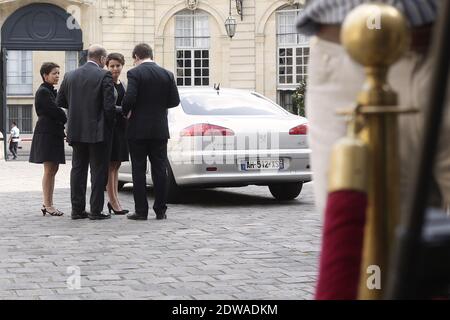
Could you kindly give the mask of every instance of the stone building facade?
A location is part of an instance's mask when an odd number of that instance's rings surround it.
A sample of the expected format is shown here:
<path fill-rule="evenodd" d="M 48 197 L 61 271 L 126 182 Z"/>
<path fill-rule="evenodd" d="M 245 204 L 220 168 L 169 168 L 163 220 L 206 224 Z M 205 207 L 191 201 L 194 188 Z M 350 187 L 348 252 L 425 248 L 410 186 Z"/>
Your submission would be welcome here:
<path fill-rule="evenodd" d="M 122 75 L 125 81 L 126 70 L 132 67 L 131 53 L 135 43 L 146 42 L 153 47 L 156 62 L 175 73 L 179 86 L 211 86 L 215 83 L 220 83 L 222 87 L 240 88 L 254 90 L 267 96 L 287 109 L 291 108 L 291 93 L 306 76 L 306 67 L 309 55 L 308 40 L 296 34 L 294 26 L 295 17 L 305 4 L 304 0 L 60 0 L 51 1 L 0 0 L 0 25 L 2 29 L 2 48 L 7 60 L 4 78 L 7 84 L 6 97 L 8 120 L 17 119 L 25 132 L 31 132 L 36 119 L 33 109 L 34 93 L 41 82 L 39 70 L 42 61 L 54 61 L 60 65 L 63 73 L 76 67 L 84 49 L 95 43 L 103 44 L 109 52 L 122 52 L 126 58 L 126 66 Z M 66 50 L 59 47 L 51 51 L 52 37 L 56 38 L 59 32 L 52 29 L 53 18 L 45 11 L 51 6 L 57 10 L 68 12 L 74 18 L 67 21 L 67 27 L 80 28 L 82 42 L 77 49 Z M 8 48 L 9 29 L 16 24 L 23 24 L 23 32 L 28 32 L 32 41 L 40 41 L 47 37 L 49 48 L 12 50 Z M 231 38 L 226 34 L 225 21 L 230 14 L 231 3 L 231 14 L 237 21 L 235 37 Z M 30 4 L 35 6 L 29 13 L 21 15 Z"/>

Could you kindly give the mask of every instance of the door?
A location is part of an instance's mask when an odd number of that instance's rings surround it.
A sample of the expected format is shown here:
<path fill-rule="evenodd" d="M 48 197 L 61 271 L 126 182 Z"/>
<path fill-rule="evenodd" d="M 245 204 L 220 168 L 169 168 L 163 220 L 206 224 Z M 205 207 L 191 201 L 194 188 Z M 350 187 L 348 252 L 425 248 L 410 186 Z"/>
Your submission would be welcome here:
<path fill-rule="evenodd" d="M 6 70 L 7 50 L 3 48 L 0 53 L 0 130 L 3 134 L 3 153 L 6 160 L 7 150 L 7 131 L 8 129 L 6 121 L 6 110 L 7 106 L 6 95 L 6 88 L 7 84 L 6 82 L 7 68 Z"/>
<path fill-rule="evenodd" d="M 79 51 L 79 56 L 78 54 L 79 58 L 78 65 L 80 67 L 84 65 L 87 61 L 88 50 L 81 50 L 83 51 Z"/>

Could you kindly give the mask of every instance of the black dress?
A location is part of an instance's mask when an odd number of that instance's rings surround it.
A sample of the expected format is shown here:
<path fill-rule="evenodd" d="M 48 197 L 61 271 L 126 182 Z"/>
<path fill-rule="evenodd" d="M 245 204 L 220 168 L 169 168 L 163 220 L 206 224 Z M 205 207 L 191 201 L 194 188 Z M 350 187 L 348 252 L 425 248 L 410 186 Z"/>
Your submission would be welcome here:
<path fill-rule="evenodd" d="M 34 132 L 32 141 L 29 161 L 32 163 L 38 163 L 51 162 L 59 164 L 65 164 L 64 139 L 65 135 L 64 130 L 64 124 L 68 121 L 64 111 L 56 106 L 56 91 L 52 85 L 44 82 L 38 89 L 35 96 L 35 107 L 38 118 Z"/>
<path fill-rule="evenodd" d="M 116 124 L 114 128 L 113 133 L 111 153 L 110 161 L 115 161 L 121 162 L 129 160 L 129 156 L 128 143 L 126 137 L 126 129 L 127 121 L 123 116 L 121 110 L 117 110 L 116 115 Z M 122 83 L 115 83 L 115 88 L 118 94 L 116 102 L 116 106 L 121 106 L 123 98 L 125 94 L 125 89 Z"/>

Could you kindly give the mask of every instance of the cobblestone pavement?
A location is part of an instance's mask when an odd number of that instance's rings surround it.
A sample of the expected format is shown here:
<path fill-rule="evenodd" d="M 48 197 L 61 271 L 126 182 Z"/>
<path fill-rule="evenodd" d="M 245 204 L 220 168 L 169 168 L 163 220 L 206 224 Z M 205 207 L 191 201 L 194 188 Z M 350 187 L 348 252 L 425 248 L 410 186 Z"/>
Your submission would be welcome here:
<path fill-rule="evenodd" d="M 321 233 L 321 219 L 314 211 L 311 183 L 306 184 L 299 198 L 291 202 L 278 202 L 272 198 L 267 188 L 254 186 L 239 188 L 188 191 L 184 204 L 169 205 L 167 220 L 130 221 L 123 216 L 114 216 L 107 221 L 70 220 L 69 163 L 62 166 L 57 176 L 54 204 L 66 214 L 62 217 L 43 217 L 39 210 L 42 204 L 41 189 L 42 166 L 21 162 L 8 162 L 0 161 L 0 299 L 311 299 L 317 277 L 317 262 Z M 120 197 L 124 208 L 133 209 L 132 189 L 126 186 Z M 75 279 L 77 267 L 81 272 L 81 289 L 68 288 L 67 279 Z M 152 190 L 148 189 L 150 206 L 153 200 Z"/>

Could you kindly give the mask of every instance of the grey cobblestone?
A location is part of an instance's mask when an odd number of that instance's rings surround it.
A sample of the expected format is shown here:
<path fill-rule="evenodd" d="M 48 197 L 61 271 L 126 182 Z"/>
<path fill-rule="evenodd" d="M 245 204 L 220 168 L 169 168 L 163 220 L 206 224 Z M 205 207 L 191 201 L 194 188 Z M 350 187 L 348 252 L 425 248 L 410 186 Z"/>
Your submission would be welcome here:
<path fill-rule="evenodd" d="M 173 277 L 163 276 L 158 277 L 154 275 L 153 275 L 141 280 L 141 281 L 148 284 L 166 284 L 175 283 L 179 281 Z"/>
<path fill-rule="evenodd" d="M 55 293 L 55 291 L 48 289 L 38 289 L 32 290 L 26 289 L 28 290 L 16 290 L 17 295 L 20 297 L 37 297 L 43 295 L 51 295 Z"/>
<path fill-rule="evenodd" d="M 212 287 L 208 289 L 208 292 L 215 294 L 238 294 L 243 292 L 243 290 L 241 290 L 238 288 L 234 286 L 228 285 L 221 283 L 219 284 L 221 285 L 215 285 L 210 283 L 210 284 Z"/>
<path fill-rule="evenodd" d="M 67 289 L 67 284 L 64 282 L 44 282 L 40 284 L 40 287 L 46 289 L 44 288 L 51 289 Z"/>
<path fill-rule="evenodd" d="M 193 299 L 198 300 L 232 300 L 237 299 L 231 295 L 223 294 L 218 294 L 212 293 L 214 294 L 208 294 L 196 295 L 192 296 Z"/>
<path fill-rule="evenodd" d="M 215 280 L 213 277 L 206 275 L 187 275 L 189 276 L 185 276 L 179 277 L 177 278 L 183 282 L 197 282 L 201 281 L 206 282 L 214 281 Z"/>
<path fill-rule="evenodd" d="M 38 289 L 42 288 L 37 284 L 33 283 L 9 283 L 11 284 L 6 284 L 1 286 L 1 290 L 3 291 L 16 290 Z"/>
<path fill-rule="evenodd" d="M 40 210 L 42 203 L 41 188 L 42 168 L 23 162 L 0 162 L 0 219 L 0 299 L 70 299 L 159 299 L 170 300 L 195 299 L 311 299 L 314 295 L 323 219 L 316 214 L 313 205 L 312 184 L 306 184 L 299 198 L 291 202 L 276 202 L 265 187 L 226 188 L 187 191 L 186 203 L 169 205 L 168 219 L 160 222 L 153 219 L 140 222 L 130 221 L 118 215 L 107 221 L 70 220 L 69 163 L 60 167 L 56 180 L 54 200 L 56 206 L 66 214 L 62 217 L 42 217 Z M 78 266 L 81 272 L 81 290 L 69 290 L 66 283 L 70 274 L 67 267 Z M 133 210 L 132 189 L 128 187 L 119 195 L 124 208 Z M 153 202 L 153 193 L 149 191 L 149 202 Z"/>
<path fill-rule="evenodd" d="M 120 294 L 116 292 L 104 293 L 99 293 L 95 292 L 97 293 L 87 294 L 81 295 L 80 298 L 84 300 L 121 300 L 125 297 Z"/>
<path fill-rule="evenodd" d="M 71 295 L 70 296 L 58 294 L 53 295 L 39 296 L 39 300 L 81 300 L 83 299 L 79 296 L 75 296 Z"/>
<path fill-rule="evenodd" d="M 289 278 L 278 278 L 276 279 L 283 283 L 305 283 L 311 282 L 311 278 L 305 277 L 293 277 Z"/>
<path fill-rule="evenodd" d="M 78 296 L 81 294 L 89 294 L 94 292 L 92 288 L 85 287 L 78 289 L 72 290 L 65 288 L 63 288 L 55 289 L 56 293 L 60 295 L 74 295 Z"/>
<path fill-rule="evenodd" d="M 88 276 L 88 279 L 91 280 L 121 280 L 121 277 L 116 275 L 96 275 L 94 276 Z"/>
<path fill-rule="evenodd" d="M 163 296 L 158 296 L 153 300 L 192 300 L 193 298 L 192 296 L 184 295 L 179 296 L 177 295 L 161 295 Z"/>
<path fill-rule="evenodd" d="M 218 275 L 214 277 L 217 278 L 217 279 L 226 281 L 231 280 L 244 280 L 251 279 L 252 277 L 251 275 L 247 274 L 225 274 L 223 275 Z"/>
<path fill-rule="evenodd" d="M 100 285 L 102 286 L 97 286 L 92 288 L 97 292 L 101 293 L 104 292 L 123 292 L 132 291 L 132 290 L 129 286 L 119 285 Z"/>

